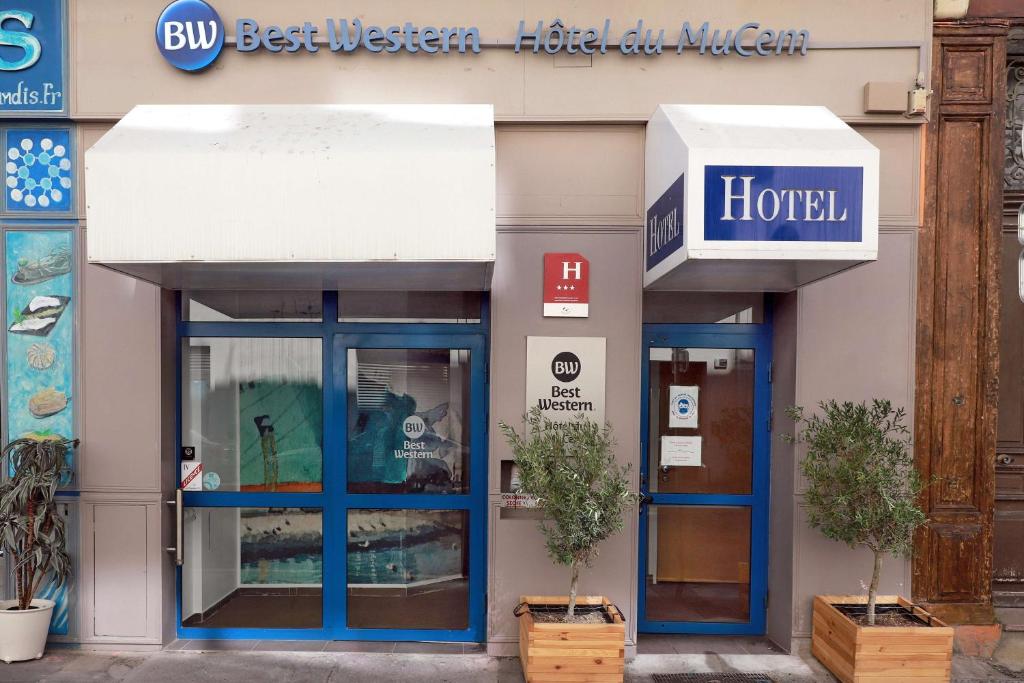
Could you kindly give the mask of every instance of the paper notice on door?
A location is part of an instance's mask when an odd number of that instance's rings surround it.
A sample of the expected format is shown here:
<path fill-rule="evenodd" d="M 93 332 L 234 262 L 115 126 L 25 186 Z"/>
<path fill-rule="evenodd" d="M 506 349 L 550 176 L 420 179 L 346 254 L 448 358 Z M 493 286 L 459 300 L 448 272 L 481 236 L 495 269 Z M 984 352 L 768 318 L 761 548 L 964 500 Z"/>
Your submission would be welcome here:
<path fill-rule="evenodd" d="M 698 428 L 698 398 L 699 386 L 670 385 L 669 390 L 669 428 L 678 428 L 694 429 Z"/>
<path fill-rule="evenodd" d="M 660 465 L 664 467 L 676 466 L 695 467 L 701 466 L 701 456 L 702 438 L 698 436 L 661 436 Z"/>

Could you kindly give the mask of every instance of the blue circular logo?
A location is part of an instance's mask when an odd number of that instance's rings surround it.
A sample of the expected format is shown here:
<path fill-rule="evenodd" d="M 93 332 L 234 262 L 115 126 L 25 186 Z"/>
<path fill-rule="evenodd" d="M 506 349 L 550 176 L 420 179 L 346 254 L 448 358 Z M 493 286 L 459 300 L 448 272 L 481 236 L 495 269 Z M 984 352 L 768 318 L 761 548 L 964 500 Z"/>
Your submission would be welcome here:
<path fill-rule="evenodd" d="M 161 53 L 168 62 L 178 69 L 191 72 L 200 71 L 214 62 L 221 52 L 224 42 L 224 28 L 223 23 L 217 12 L 208 4 L 202 0 L 175 0 L 164 9 L 156 23 L 156 43 Z"/>
<path fill-rule="evenodd" d="M 687 417 L 691 413 L 692 407 L 691 397 L 687 395 L 683 395 L 678 398 L 676 409 L 678 414 L 682 417 Z"/>

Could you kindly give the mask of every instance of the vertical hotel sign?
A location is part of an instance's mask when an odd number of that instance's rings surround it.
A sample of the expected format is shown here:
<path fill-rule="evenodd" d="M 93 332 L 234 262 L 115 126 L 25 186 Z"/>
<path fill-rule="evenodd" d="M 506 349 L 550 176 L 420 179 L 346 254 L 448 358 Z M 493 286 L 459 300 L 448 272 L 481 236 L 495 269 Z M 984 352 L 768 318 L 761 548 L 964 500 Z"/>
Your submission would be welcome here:
<path fill-rule="evenodd" d="M 67 0 L 0 0 L 0 117 L 59 117 L 68 115 L 66 95 L 67 61 Z"/>

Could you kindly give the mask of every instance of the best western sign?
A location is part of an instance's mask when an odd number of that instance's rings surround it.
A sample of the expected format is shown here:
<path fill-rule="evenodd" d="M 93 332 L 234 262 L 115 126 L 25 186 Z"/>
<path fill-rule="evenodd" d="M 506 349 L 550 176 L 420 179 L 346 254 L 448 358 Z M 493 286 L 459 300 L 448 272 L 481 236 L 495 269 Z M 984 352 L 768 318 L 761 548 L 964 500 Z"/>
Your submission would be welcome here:
<path fill-rule="evenodd" d="M 68 111 L 65 99 L 66 79 L 66 26 L 67 6 L 65 0 L 0 0 L 0 116 L 9 117 L 40 116 L 63 116 Z"/>
<path fill-rule="evenodd" d="M 542 416 L 559 425 L 574 421 L 581 415 L 603 425 L 605 416 L 606 340 L 602 337 L 531 337 L 527 338 L 526 412 L 538 407 Z"/>
<path fill-rule="evenodd" d="M 480 54 L 482 47 L 510 48 L 515 52 L 585 54 L 659 55 L 664 54 L 734 55 L 741 58 L 806 55 L 811 35 L 806 28 L 768 27 L 753 21 L 731 26 L 715 26 L 709 22 L 683 21 L 671 26 L 651 26 L 642 19 L 624 26 L 615 26 L 610 18 L 592 25 L 579 25 L 561 18 L 522 20 L 503 37 L 484 37 L 477 25 L 422 25 L 407 21 L 376 24 L 361 18 L 325 18 L 316 22 L 305 16 L 287 24 L 264 24 L 251 16 L 233 19 L 233 39 L 225 41 L 226 25 L 212 5 L 204 0 L 175 0 L 164 9 L 156 23 L 156 45 L 169 64 L 186 71 L 200 71 L 214 62 L 226 41 L 242 53 L 360 53 Z"/>
<path fill-rule="evenodd" d="M 648 126 L 646 145 L 645 287 L 721 291 L 785 291 L 877 257 L 878 207 L 878 151 L 835 116 L 822 107 L 721 106 L 664 105 L 658 109 Z"/>

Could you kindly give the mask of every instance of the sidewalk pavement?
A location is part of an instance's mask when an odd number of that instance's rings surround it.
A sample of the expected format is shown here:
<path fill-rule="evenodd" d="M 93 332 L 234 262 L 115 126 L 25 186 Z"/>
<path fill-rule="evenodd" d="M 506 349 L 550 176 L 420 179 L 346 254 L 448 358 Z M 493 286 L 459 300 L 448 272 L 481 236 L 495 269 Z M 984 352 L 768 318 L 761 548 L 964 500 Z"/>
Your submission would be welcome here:
<path fill-rule="evenodd" d="M 167 650 L 156 652 L 105 652 L 53 647 L 42 660 L 0 665 L 0 681 L 15 683 L 235 683 L 417 683 L 427 681 L 433 683 L 522 683 L 522 675 L 518 658 L 496 658 L 481 654 L 389 654 L 360 652 L 232 651 Z M 652 673 L 719 672 L 768 672 L 776 683 L 823 683 L 835 680 L 810 656 L 780 654 L 640 654 L 627 665 L 626 683 L 650 683 Z M 981 660 L 958 657 L 954 661 L 954 683 L 1019 680 Z"/>

